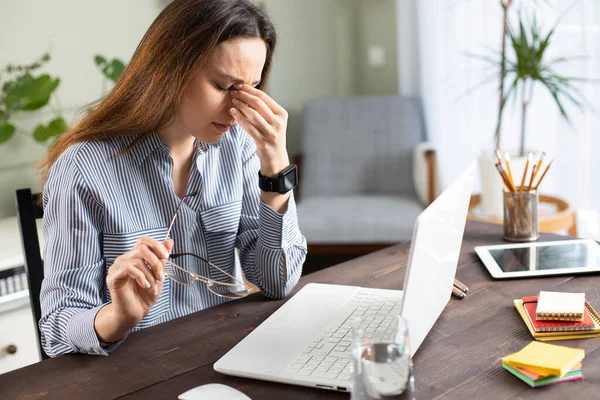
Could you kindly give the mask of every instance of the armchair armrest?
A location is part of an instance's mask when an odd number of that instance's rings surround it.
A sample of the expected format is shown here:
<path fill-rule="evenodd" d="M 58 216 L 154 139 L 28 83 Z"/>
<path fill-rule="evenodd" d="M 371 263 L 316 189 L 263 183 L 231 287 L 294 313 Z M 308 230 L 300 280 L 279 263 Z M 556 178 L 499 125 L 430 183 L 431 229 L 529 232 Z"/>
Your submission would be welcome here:
<path fill-rule="evenodd" d="M 417 195 L 423 204 L 428 205 L 432 203 L 439 193 L 440 184 L 439 179 L 439 174 L 436 159 L 436 152 L 434 147 L 431 143 L 425 142 L 418 145 L 415 149 L 413 155 L 413 181 Z"/>

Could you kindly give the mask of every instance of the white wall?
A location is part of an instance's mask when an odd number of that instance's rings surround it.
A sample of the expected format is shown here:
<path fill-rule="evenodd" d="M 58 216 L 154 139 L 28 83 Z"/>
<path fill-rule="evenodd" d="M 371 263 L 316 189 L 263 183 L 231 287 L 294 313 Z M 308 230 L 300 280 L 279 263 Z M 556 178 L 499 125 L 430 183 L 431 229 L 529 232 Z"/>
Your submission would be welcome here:
<path fill-rule="evenodd" d="M 65 110 L 65 116 L 71 120 L 76 110 L 100 97 L 102 93 L 102 77 L 93 62 L 94 55 L 99 53 L 111 58 L 118 57 L 127 62 L 150 24 L 166 4 L 164 0 L 104 0 L 100 2 L 75 0 L 0 0 L 0 69 L 9 64 L 28 64 L 40 57 L 45 52 L 51 52 L 52 59 L 47 65 L 46 71 L 62 79 L 58 91 L 58 96 Z M 14 214 L 14 190 L 21 187 L 33 187 L 39 189 L 37 176 L 32 166 L 44 153 L 45 148 L 29 139 L 22 137 L 0 146 L 0 218 Z M 51 115 L 47 113 L 23 113 L 19 126 L 30 127 L 40 122 L 48 122 Z"/>

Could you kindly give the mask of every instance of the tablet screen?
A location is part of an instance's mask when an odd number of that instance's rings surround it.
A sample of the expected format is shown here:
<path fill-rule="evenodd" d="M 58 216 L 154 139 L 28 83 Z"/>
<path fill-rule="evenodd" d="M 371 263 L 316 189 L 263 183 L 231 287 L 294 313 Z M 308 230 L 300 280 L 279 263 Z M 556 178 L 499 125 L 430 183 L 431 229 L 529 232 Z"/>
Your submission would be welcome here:
<path fill-rule="evenodd" d="M 534 245 L 527 247 L 496 249 L 489 249 L 489 253 L 504 272 L 510 272 L 565 269 L 572 268 L 592 268 L 600 265 L 600 255 L 597 250 L 597 246 L 591 246 L 584 242 L 575 242 L 571 243 L 552 246 L 540 246 Z"/>

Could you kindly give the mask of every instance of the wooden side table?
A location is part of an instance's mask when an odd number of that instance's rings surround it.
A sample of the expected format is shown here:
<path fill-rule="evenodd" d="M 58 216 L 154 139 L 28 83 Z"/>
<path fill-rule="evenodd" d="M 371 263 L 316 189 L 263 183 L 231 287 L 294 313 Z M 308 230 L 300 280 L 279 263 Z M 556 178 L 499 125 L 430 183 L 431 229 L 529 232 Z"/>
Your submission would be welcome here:
<path fill-rule="evenodd" d="M 555 211 L 550 214 L 539 211 L 539 218 L 540 232 L 545 233 L 555 233 L 562 230 L 567 230 L 570 236 L 577 237 L 577 229 L 575 212 L 573 208 L 565 201 L 556 197 L 539 194 L 540 205 L 549 204 L 554 206 Z M 481 198 L 479 194 L 471 195 L 469 207 L 468 220 L 473 220 L 503 225 L 503 220 L 484 216 L 475 212 L 476 208 L 480 204 Z"/>

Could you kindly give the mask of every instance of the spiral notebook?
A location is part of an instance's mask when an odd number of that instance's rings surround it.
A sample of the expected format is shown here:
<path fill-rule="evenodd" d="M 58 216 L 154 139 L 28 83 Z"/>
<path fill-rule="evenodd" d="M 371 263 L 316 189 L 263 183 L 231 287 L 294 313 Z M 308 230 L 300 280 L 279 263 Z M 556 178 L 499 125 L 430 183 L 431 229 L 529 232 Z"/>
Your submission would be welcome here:
<path fill-rule="evenodd" d="M 585 306 L 585 293 L 554 292 L 544 291 L 540 291 L 539 298 L 536 310 L 536 320 L 550 320 L 573 321 L 582 321 L 584 316 Z"/>
<path fill-rule="evenodd" d="M 596 326 L 594 330 L 580 331 L 571 331 L 549 332 L 536 332 L 534 329 L 527 312 L 523 304 L 523 299 L 514 299 L 513 303 L 526 325 L 530 333 L 536 340 L 543 341 L 564 340 L 584 338 L 600 337 L 600 317 L 591 305 L 586 300 L 585 307 L 590 317 L 594 322 Z"/>
<path fill-rule="evenodd" d="M 596 329 L 596 325 L 590 316 L 589 312 L 585 309 L 582 321 L 564 321 L 536 320 L 536 310 L 538 307 L 538 296 L 528 296 L 522 298 L 524 307 L 535 332 L 560 332 L 583 331 L 593 330 Z"/>

